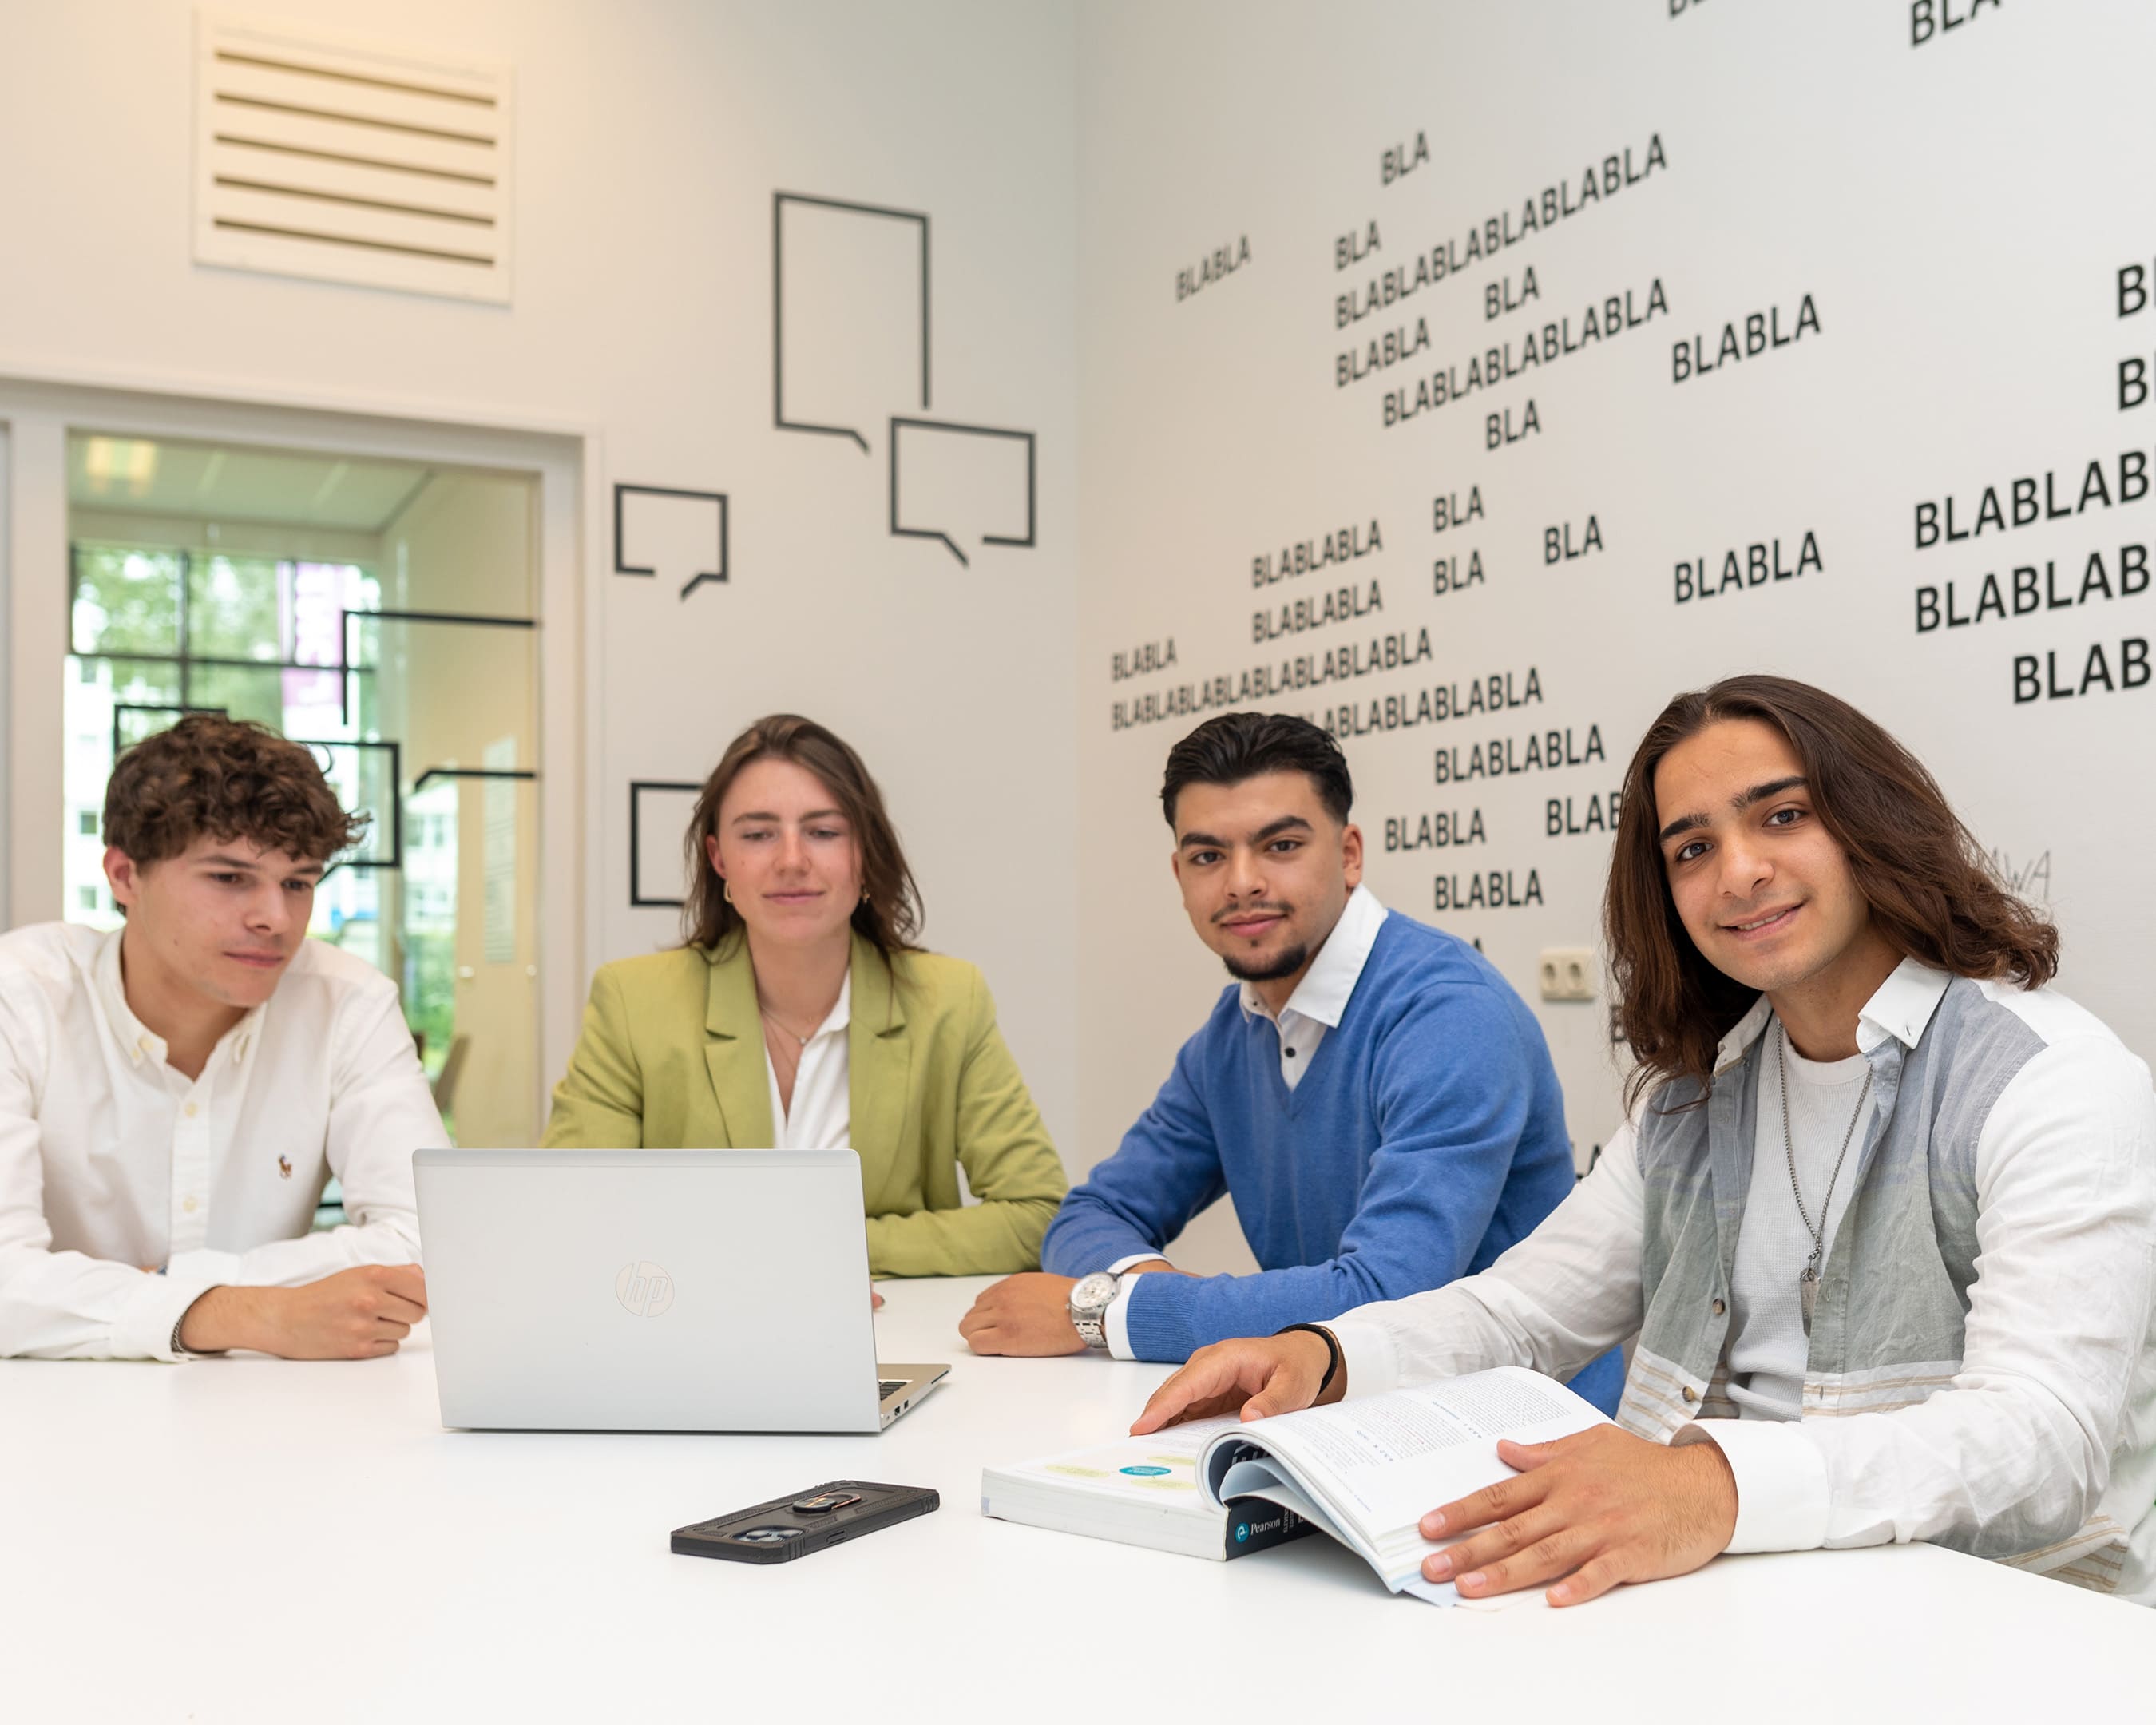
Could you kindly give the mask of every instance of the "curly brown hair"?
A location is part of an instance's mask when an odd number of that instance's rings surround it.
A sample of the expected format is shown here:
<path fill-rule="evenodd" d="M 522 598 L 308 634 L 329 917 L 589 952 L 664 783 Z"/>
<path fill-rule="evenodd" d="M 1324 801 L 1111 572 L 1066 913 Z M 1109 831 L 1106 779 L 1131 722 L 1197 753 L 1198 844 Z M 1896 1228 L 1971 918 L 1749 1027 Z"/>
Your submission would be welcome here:
<path fill-rule="evenodd" d="M 2034 990 L 2057 973 L 2060 941 L 2056 927 L 2005 888 L 1928 769 L 1897 740 L 1845 701 L 1809 685 L 1772 675 L 1741 675 L 1675 697 L 1648 729 L 1625 773 L 1604 909 L 1604 933 L 1621 1031 L 1638 1063 L 1625 1086 L 1628 1107 L 1660 1083 L 1683 1078 L 1697 1084 L 1690 1106 L 1707 1095 L 1720 1041 L 1752 1006 L 1757 993 L 1706 961 L 1683 927 L 1670 891 L 1658 834 L 1654 778 L 1661 762 L 1676 745 L 1717 721 L 1756 720 L 1779 732 L 1801 762 L 1819 819 L 1842 850 L 1876 929 L 1897 952 L 1948 973 L 1974 978 L 2010 978 Z"/>
<path fill-rule="evenodd" d="M 712 952 L 744 923 L 708 863 L 704 841 L 717 831 L 720 806 L 738 773 L 757 760 L 778 757 L 803 767 L 825 786 L 852 828 L 860 854 L 860 880 L 865 895 L 851 914 L 852 927 L 887 957 L 897 952 L 913 951 L 923 915 L 919 891 L 875 782 L 855 750 L 828 728 L 799 715 L 779 713 L 754 721 L 729 744 L 701 790 L 685 838 L 685 857 L 690 882 L 683 912 L 684 944 Z"/>
<path fill-rule="evenodd" d="M 192 714 L 123 752 L 109 780 L 102 819 L 104 840 L 141 866 L 179 855 L 203 834 L 222 840 L 241 839 L 308 861 L 326 862 L 361 840 L 372 817 L 345 811 L 311 751 L 260 724 L 210 714 Z"/>

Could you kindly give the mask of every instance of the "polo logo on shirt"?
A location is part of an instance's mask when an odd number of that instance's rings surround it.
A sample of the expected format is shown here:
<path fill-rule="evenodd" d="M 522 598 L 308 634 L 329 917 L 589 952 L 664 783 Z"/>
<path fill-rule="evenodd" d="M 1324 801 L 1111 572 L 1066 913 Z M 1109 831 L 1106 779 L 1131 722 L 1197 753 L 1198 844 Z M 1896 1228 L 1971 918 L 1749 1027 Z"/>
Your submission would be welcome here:
<path fill-rule="evenodd" d="M 664 1267 L 646 1260 L 624 1266 L 614 1280 L 614 1291 L 619 1302 L 633 1315 L 645 1317 L 659 1317 L 670 1307 L 675 1292 L 674 1281 Z"/>
<path fill-rule="evenodd" d="M 293 1172 L 293 1166 L 288 1157 L 280 1154 L 277 1158 L 277 1165 L 281 1178 L 287 1179 L 291 1178 Z"/>

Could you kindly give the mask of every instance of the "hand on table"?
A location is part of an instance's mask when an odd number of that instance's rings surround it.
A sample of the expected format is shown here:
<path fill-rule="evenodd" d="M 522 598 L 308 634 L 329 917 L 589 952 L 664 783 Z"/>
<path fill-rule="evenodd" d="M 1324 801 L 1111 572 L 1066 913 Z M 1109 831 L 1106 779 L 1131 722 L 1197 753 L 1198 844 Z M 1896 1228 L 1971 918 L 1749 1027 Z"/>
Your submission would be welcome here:
<path fill-rule="evenodd" d="M 976 1354 L 1046 1357 L 1084 1352 L 1086 1345 L 1069 1318 L 1069 1298 L 1077 1279 L 1028 1271 L 1007 1277 L 983 1291 L 958 1323 L 961 1335 Z"/>
<path fill-rule="evenodd" d="M 872 1312 L 881 1307 L 885 1302 L 884 1296 L 871 1285 L 871 1308 Z"/>
<path fill-rule="evenodd" d="M 1734 1527 L 1738 1501 L 1734 1478 L 1719 1446 L 1707 1440 L 1672 1448 L 1604 1424 L 1545 1444 L 1498 1443 L 1499 1459 L 1522 1471 L 1507 1480 L 1432 1511 L 1419 1523 L 1424 1538 L 1443 1538 L 1479 1527 L 1486 1530 L 1424 1561 L 1423 1574 L 1434 1583 L 1453 1579 L 1463 1596 L 1481 1598 L 1556 1580 L 1545 1596 L 1553 1606 L 1585 1602 L 1621 1584 L 1654 1580 L 1694 1571 L 1725 1549 Z"/>
<path fill-rule="evenodd" d="M 363 1358 L 391 1354 L 426 1312 L 425 1276 L 418 1265 L 370 1265 L 352 1268 L 299 1287 L 218 1286 L 207 1291 L 189 1307 L 180 1325 L 180 1343 L 191 1352 L 213 1353 L 244 1348 L 299 1359 Z"/>
<path fill-rule="evenodd" d="M 1132 1435 L 1145 1435 L 1173 1424 L 1237 1412 L 1247 1421 L 1342 1399 L 1346 1386 L 1344 1368 L 1319 1393 L 1332 1353 L 1323 1338 L 1306 1330 L 1270 1337 L 1234 1339 L 1204 1348 L 1156 1391 L 1130 1429 Z"/>

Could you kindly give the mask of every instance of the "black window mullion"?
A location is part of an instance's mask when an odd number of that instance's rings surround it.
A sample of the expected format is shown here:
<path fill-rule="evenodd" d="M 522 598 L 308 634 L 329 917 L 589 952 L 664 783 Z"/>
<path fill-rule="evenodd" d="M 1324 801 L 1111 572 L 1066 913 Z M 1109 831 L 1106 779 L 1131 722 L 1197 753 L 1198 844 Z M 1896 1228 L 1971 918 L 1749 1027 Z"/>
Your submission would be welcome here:
<path fill-rule="evenodd" d="M 183 548 L 178 552 L 179 580 L 177 600 L 177 627 L 180 702 L 183 710 L 192 705 L 189 626 L 189 588 L 191 584 L 192 561 L 190 552 Z"/>

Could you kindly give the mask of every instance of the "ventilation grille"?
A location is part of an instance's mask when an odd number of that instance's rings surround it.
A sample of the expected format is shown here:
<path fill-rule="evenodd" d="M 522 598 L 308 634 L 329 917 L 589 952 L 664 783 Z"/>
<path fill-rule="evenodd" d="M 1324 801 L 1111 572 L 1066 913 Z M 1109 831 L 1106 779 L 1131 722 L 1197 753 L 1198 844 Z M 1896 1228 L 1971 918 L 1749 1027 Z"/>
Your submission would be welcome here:
<path fill-rule="evenodd" d="M 198 23 L 195 257 L 199 263 L 505 304 L 511 299 L 511 116 L 507 67 L 296 35 L 280 27 L 203 15 Z"/>

